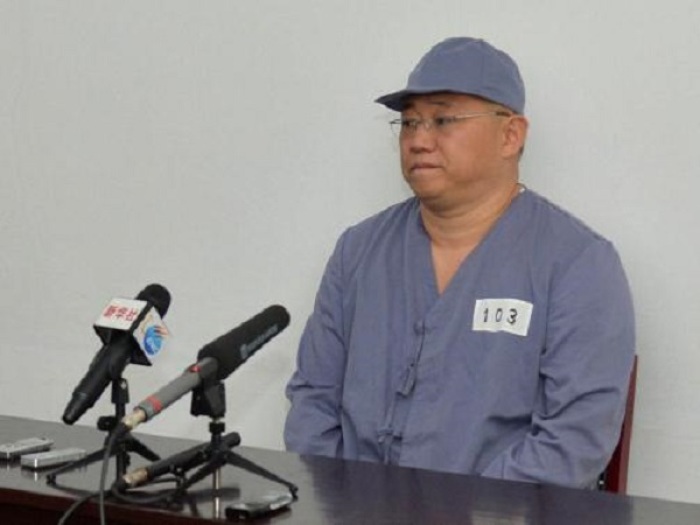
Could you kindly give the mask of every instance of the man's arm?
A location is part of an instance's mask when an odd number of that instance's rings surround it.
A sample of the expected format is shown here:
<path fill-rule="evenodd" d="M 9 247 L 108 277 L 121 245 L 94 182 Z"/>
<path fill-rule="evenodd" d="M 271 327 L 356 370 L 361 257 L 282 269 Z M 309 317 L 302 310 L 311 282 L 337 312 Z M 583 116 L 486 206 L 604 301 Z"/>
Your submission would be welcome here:
<path fill-rule="evenodd" d="M 589 246 L 557 280 L 553 281 L 547 326 L 546 347 L 541 357 L 540 370 L 541 382 L 540 393 L 533 416 L 531 429 L 527 436 L 498 455 L 481 474 L 488 477 L 548 483 L 579 487 L 591 486 L 605 467 L 616 445 L 624 413 L 628 381 L 635 351 L 634 316 L 628 284 L 617 253 L 609 242 L 600 240 Z"/>
<path fill-rule="evenodd" d="M 346 352 L 343 334 L 342 245 L 345 237 L 341 237 L 328 263 L 317 294 L 313 312 L 308 321 L 301 339 L 297 360 L 297 368 L 286 388 L 286 394 L 291 403 L 284 430 L 284 438 L 287 449 L 298 453 L 342 457 L 342 438 L 340 412 L 343 378 L 345 368 Z"/>

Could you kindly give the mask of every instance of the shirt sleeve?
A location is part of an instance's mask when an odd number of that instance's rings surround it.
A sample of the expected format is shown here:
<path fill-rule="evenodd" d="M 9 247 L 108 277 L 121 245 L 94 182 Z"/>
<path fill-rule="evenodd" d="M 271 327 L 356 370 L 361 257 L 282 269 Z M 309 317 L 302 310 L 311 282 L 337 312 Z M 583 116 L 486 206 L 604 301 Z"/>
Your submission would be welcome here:
<path fill-rule="evenodd" d="M 628 383 L 635 351 L 635 333 L 633 307 L 628 284 L 617 253 L 608 241 L 598 240 L 587 247 L 560 277 L 552 280 L 547 325 L 546 346 L 541 354 L 539 395 L 528 434 L 495 457 L 482 474 L 488 477 L 583 487 L 591 486 L 604 469 L 616 446 L 625 409 Z"/>
<path fill-rule="evenodd" d="M 297 357 L 297 368 L 287 386 L 286 394 L 291 403 L 284 430 L 285 445 L 288 450 L 298 453 L 342 457 L 342 438 L 340 412 L 343 378 L 346 359 L 346 349 L 343 336 L 343 314 L 342 263 L 343 235 L 339 240 L 325 270 L 316 298 L 314 309 L 307 323 L 301 339 Z"/>

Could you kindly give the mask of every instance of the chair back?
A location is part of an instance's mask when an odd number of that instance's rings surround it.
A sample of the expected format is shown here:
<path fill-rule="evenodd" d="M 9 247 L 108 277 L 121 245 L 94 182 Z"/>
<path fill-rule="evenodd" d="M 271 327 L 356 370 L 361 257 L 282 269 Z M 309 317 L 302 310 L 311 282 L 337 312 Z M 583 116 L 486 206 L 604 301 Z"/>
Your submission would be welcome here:
<path fill-rule="evenodd" d="M 598 488 L 605 491 L 622 494 L 627 494 L 627 479 L 631 441 L 636 388 L 637 368 L 638 357 L 635 355 L 629 383 L 625 414 L 618 443 L 614 452 L 605 470 L 601 475 L 598 482 Z"/>

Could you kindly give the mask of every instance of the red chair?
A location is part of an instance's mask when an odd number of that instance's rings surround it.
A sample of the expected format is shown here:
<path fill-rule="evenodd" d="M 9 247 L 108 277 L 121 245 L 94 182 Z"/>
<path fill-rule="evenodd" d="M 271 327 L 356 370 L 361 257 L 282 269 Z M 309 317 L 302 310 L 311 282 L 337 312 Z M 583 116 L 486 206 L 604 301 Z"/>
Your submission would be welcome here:
<path fill-rule="evenodd" d="M 616 448 L 605 470 L 601 475 L 598 482 L 598 489 L 621 494 L 626 494 L 627 490 L 627 479 L 632 430 L 636 388 L 637 366 L 637 356 L 635 356 L 629 382 L 628 392 L 625 415 L 622 426 L 619 440 Z"/>

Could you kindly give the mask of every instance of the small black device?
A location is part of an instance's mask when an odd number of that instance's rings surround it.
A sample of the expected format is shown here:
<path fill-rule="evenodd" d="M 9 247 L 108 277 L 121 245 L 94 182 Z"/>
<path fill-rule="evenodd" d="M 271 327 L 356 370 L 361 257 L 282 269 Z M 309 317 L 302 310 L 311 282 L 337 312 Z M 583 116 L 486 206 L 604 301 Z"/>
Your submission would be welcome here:
<path fill-rule="evenodd" d="M 289 508 L 294 499 L 291 493 L 287 492 L 271 491 L 256 499 L 234 503 L 226 507 L 225 511 L 227 519 L 239 521 L 246 520 L 250 520 L 275 513 L 281 512 Z"/>

